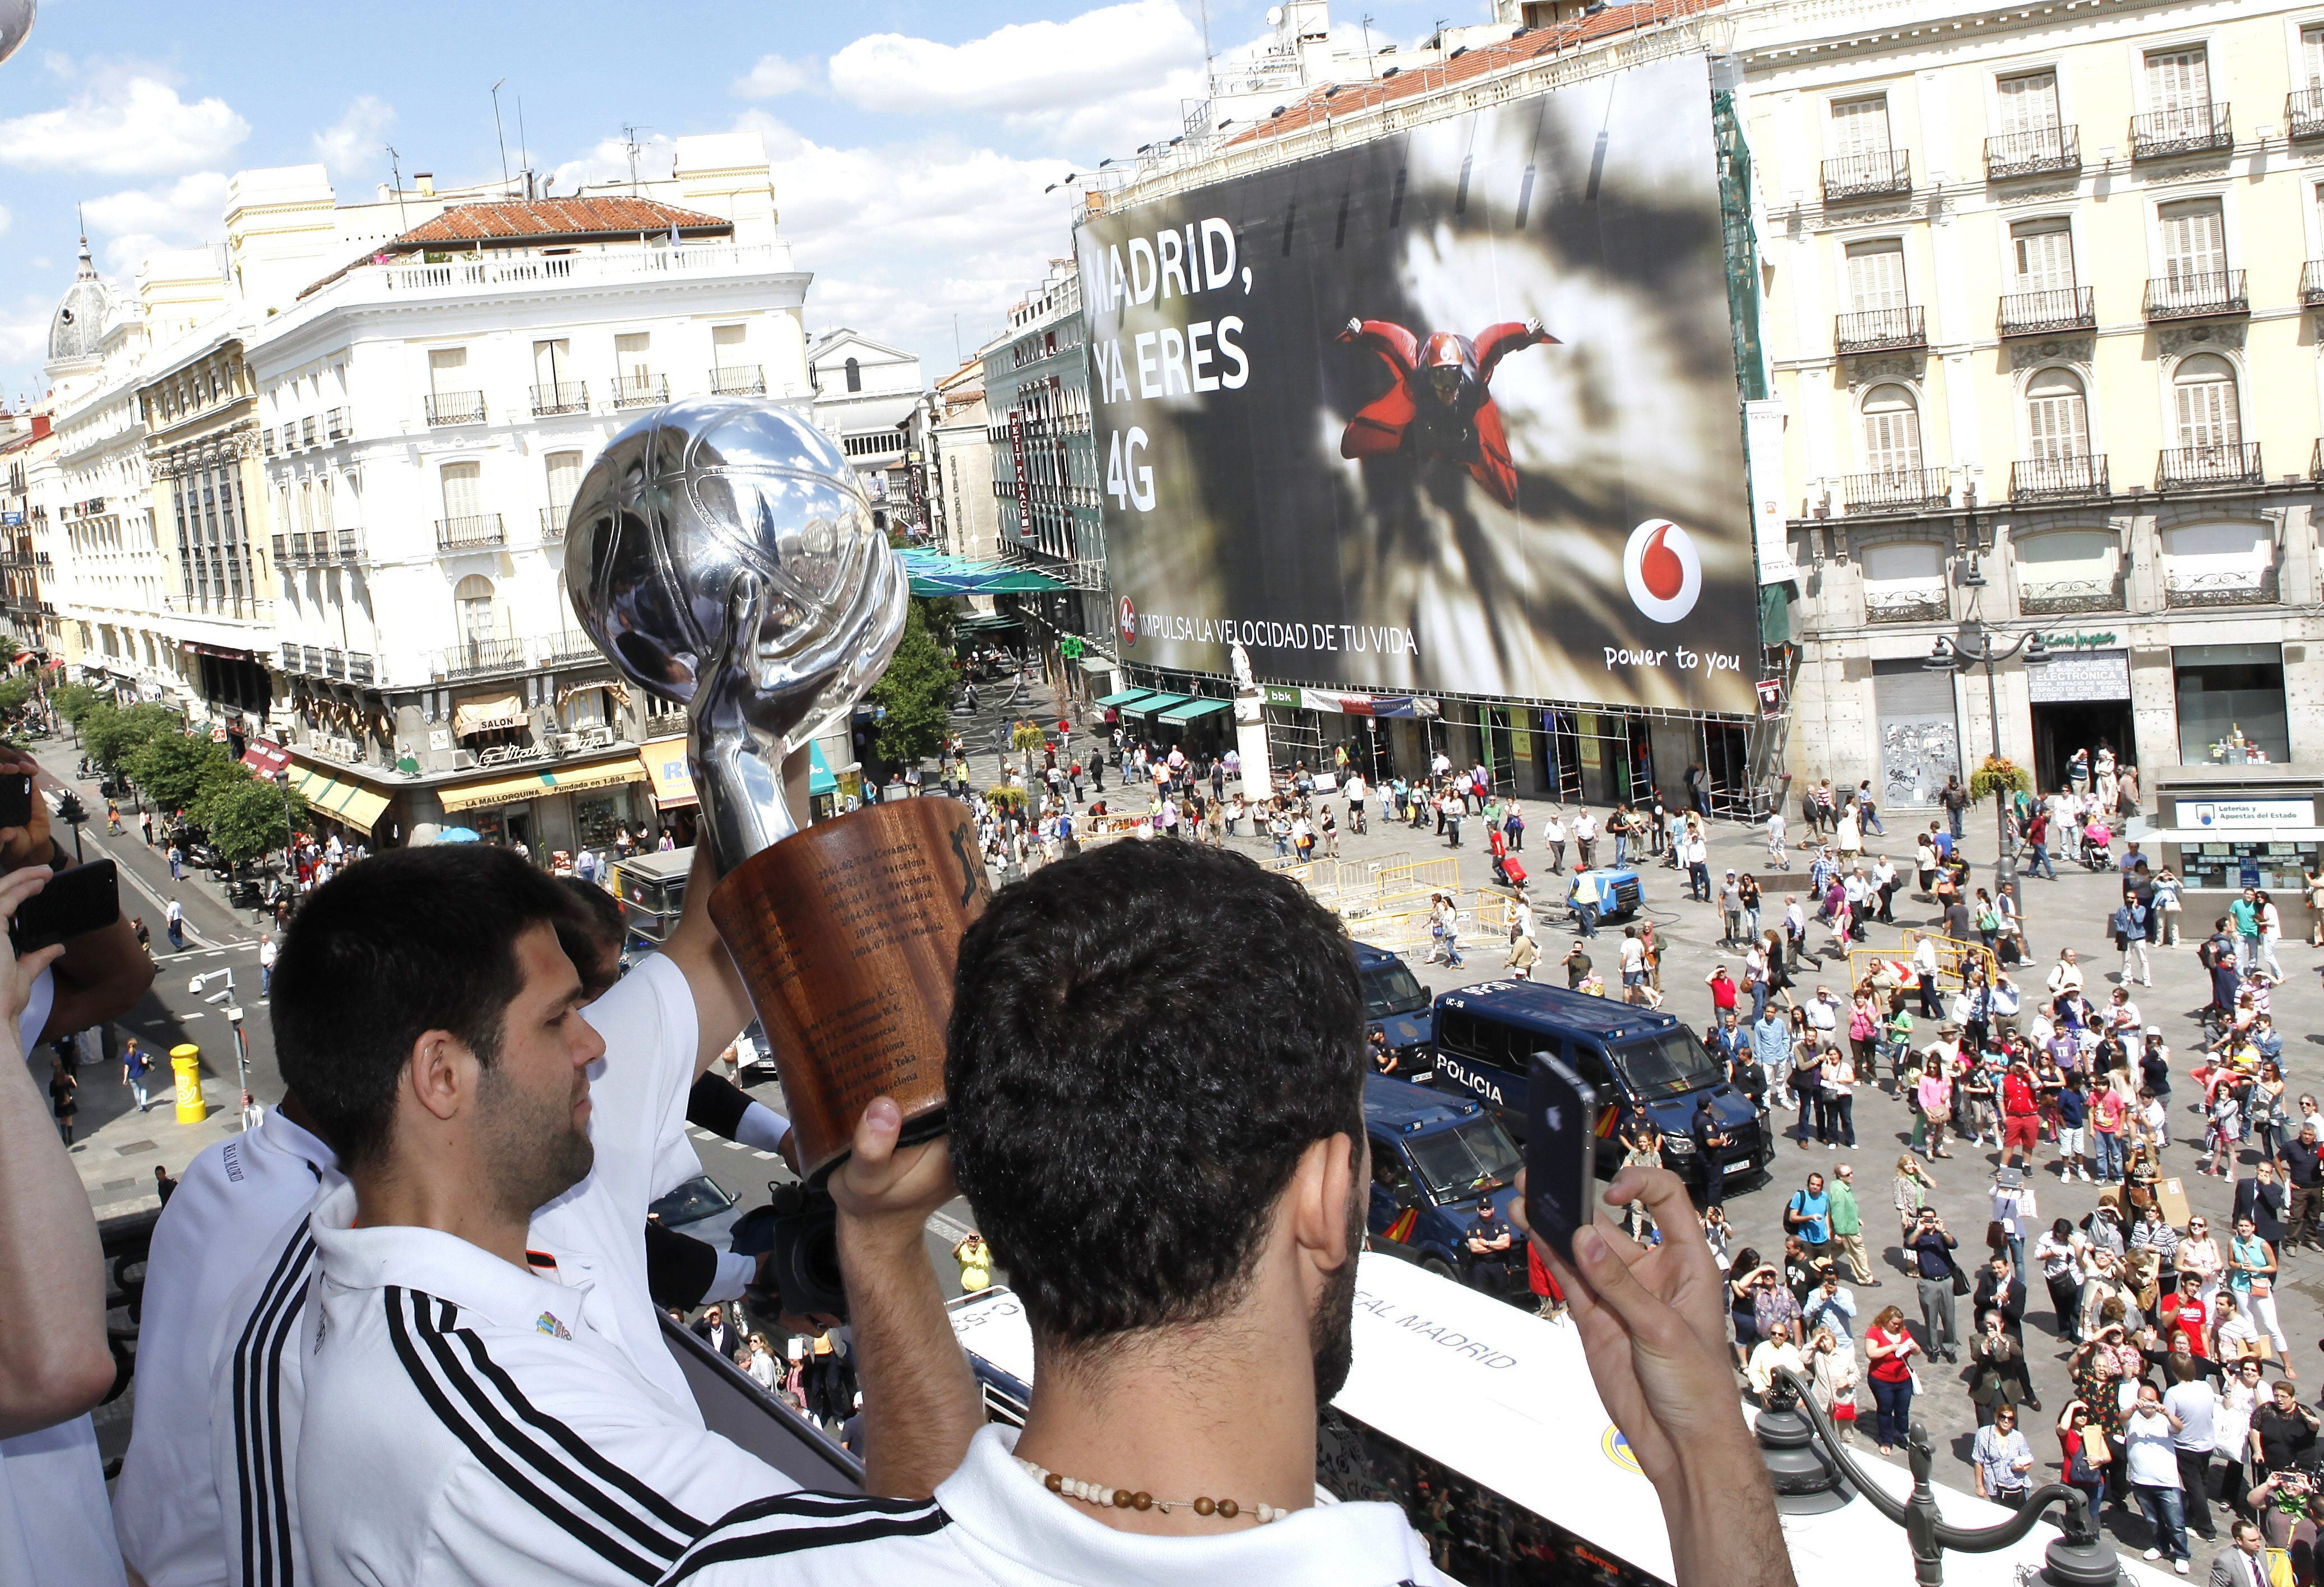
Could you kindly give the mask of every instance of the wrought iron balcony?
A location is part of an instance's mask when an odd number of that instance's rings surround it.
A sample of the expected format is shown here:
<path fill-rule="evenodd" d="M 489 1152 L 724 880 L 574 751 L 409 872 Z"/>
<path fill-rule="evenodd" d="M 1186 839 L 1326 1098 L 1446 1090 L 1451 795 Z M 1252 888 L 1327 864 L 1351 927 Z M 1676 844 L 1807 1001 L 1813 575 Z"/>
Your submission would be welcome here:
<path fill-rule="evenodd" d="M 263 456 L 270 457 L 277 455 L 276 434 L 272 427 L 262 427 L 259 433 L 262 445 Z"/>
<path fill-rule="evenodd" d="M 2015 133 L 1990 136 L 1986 140 L 1985 153 L 1987 179 L 1996 181 L 2034 175 L 2078 172 L 2081 167 L 2077 128 L 2069 124 L 2034 128 Z"/>
<path fill-rule="evenodd" d="M 540 654 L 542 664 L 551 665 L 580 661 L 602 660 L 604 655 L 586 633 L 579 630 L 565 630 L 548 637 L 540 643 Z"/>
<path fill-rule="evenodd" d="M 1950 617 L 1949 602 L 1941 587 L 1933 590 L 1920 587 L 1888 591 L 1865 591 L 1866 621 L 1869 624 L 1890 623 L 1941 622 Z"/>
<path fill-rule="evenodd" d="M 2303 306 L 2310 307 L 2324 306 L 2324 260 L 2310 260 L 2304 263 L 2300 284 L 2300 298 Z"/>
<path fill-rule="evenodd" d="M 2324 138 L 2324 87 L 2313 87 L 2288 94 L 2285 105 L 2285 119 L 2288 137 L 2294 142 Z"/>
<path fill-rule="evenodd" d="M 284 642 L 281 647 L 281 669 L 288 673 L 297 673 L 302 671 L 301 648 L 298 644 Z"/>
<path fill-rule="evenodd" d="M 711 372 L 711 391 L 717 395 L 763 395 L 766 390 L 762 366 L 756 364 L 715 366 Z"/>
<path fill-rule="evenodd" d="M 2006 295 L 1999 300 L 1998 334 L 2004 337 L 2051 335 L 2095 328 L 2094 289 L 2088 286 Z"/>
<path fill-rule="evenodd" d="M 429 425 L 437 427 L 483 422 L 485 417 L 484 395 L 480 391 L 432 392 L 425 399 L 427 420 Z"/>
<path fill-rule="evenodd" d="M 1880 197 L 1908 196 L 1912 190 L 1909 154 L 1902 150 L 1885 150 L 1823 161 L 1821 168 L 1821 191 L 1825 204 Z"/>
<path fill-rule="evenodd" d="M 346 681 L 360 684 L 372 684 L 375 680 L 375 665 L 374 657 L 364 653 L 348 653 L 346 657 Z"/>
<path fill-rule="evenodd" d="M 2111 578 L 2083 580 L 2022 583 L 2019 589 L 2019 611 L 2022 616 L 2052 616 L 2087 613 L 2121 612 L 2126 610 L 2123 576 L 2118 573 Z"/>
<path fill-rule="evenodd" d="M 501 514 L 493 513 L 450 518 L 436 521 L 437 541 L 440 551 L 497 546 L 506 543 Z"/>
<path fill-rule="evenodd" d="M 2259 443 L 2222 444 L 2161 451 L 2154 486 L 2157 491 L 2192 487 L 2257 487 L 2264 483 Z"/>
<path fill-rule="evenodd" d="M 324 675 L 334 680 L 344 680 L 346 672 L 346 660 L 344 651 L 327 647 L 324 651 Z"/>
<path fill-rule="evenodd" d="M 300 420 L 300 443 L 302 447 L 311 447 L 318 444 L 318 427 L 317 418 L 311 415 Z"/>
<path fill-rule="evenodd" d="M 1835 352 L 1841 355 L 1885 350 L 1925 348 L 1924 307 L 1919 304 L 1839 316 L 1835 322 Z"/>
<path fill-rule="evenodd" d="M 2144 298 L 2144 316 L 2151 321 L 2207 318 L 2248 315 L 2249 309 L 2246 271 L 2235 270 L 2148 279 Z"/>
<path fill-rule="evenodd" d="M 325 425 L 327 439 L 334 441 L 348 437 L 352 433 L 351 422 L 348 409 L 342 406 L 327 409 L 325 416 Z"/>
<path fill-rule="evenodd" d="M 2020 459 L 2011 464 L 2010 500 L 2014 502 L 2082 500 L 2105 497 L 2110 492 L 2106 454 L 2080 454 Z"/>
<path fill-rule="evenodd" d="M 324 675 L 324 662 L 322 649 L 312 646 L 301 646 L 301 661 L 303 670 L 309 674 L 318 676 Z"/>
<path fill-rule="evenodd" d="M 290 565 L 287 552 L 287 537 L 282 534 L 273 534 L 272 537 L 272 547 L 273 558 L 278 567 Z"/>
<path fill-rule="evenodd" d="M 1843 503 L 1848 513 L 1914 510 L 1950 504 L 1950 470 L 1940 467 L 1885 470 L 1846 476 L 1841 480 Z"/>
<path fill-rule="evenodd" d="M 613 406 L 617 408 L 659 405 L 668 402 L 668 381 L 666 376 L 647 376 L 639 378 L 615 380 L 613 384 Z"/>
<path fill-rule="evenodd" d="M 547 541 L 558 541 L 564 539 L 570 507 L 552 506 L 539 509 L 541 538 Z"/>
<path fill-rule="evenodd" d="M 532 416 L 540 417 L 575 413 L 586 413 L 588 409 L 586 382 L 559 382 L 547 385 L 536 385 L 530 389 Z"/>
<path fill-rule="evenodd" d="M 164 610 L 173 615 L 211 617 L 245 621 L 272 621 L 275 611 L 275 601 L 235 593 L 198 592 L 164 596 Z"/>
<path fill-rule="evenodd" d="M 336 559 L 342 563 L 353 564 L 365 560 L 360 530 L 354 528 L 340 528 L 334 531 Z"/>
<path fill-rule="evenodd" d="M 2272 563 L 2263 567 L 2201 572 L 2165 571 L 2163 595 L 2166 609 L 2275 604 L 2280 599 L 2278 570 Z"/>
<path fill-rule="evenodd" d="M 2235 144 L 2229 106 L 2224 103 L 2158 111 L 2132 117 L 2130 130 L 2132 159 L 2142 161 L 2231 150 Z"/>
<path fill-rule="evenodd" d="M 443 650 L 437 658 L 436 675 L 449 679 L 510 670 L 523 670 L 528 665 L 523 640 L 514 638 L 472 639 Z"/>

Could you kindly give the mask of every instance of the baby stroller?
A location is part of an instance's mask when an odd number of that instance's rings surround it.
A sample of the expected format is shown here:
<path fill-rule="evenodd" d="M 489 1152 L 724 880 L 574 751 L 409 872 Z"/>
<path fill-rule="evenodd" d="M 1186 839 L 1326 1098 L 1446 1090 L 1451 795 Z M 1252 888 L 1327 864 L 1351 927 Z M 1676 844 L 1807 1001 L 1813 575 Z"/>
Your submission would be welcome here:
<path fill-rule="evenodd" d="M 2094 817 L 2083 825 L 2080 831 L 2080 851 L 2079 858 L 2086 869 L 2096 872 L 2109 870 L 2114 867 L 2110 850 L 2112 832 L 2102 820 Z"/>

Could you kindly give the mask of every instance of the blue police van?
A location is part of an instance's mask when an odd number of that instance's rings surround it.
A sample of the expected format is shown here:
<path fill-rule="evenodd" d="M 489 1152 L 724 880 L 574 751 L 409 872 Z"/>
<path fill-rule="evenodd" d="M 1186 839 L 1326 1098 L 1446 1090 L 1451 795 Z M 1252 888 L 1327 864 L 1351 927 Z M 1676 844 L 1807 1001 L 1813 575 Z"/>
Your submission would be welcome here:
<path fill-rule="evenodd" d="M 1535 1050 L 1551 1051 L 1593 1087 L 1601 1104 L 1596 1133 L 1610 1142 L 1626 1111 L 1645 1114 L 1662 1130 L 1665 1165 L 1692 1179 L 1696 1169 L 1691 1127 L 1698 1098 L 1708 1096 L 1714 1117 L 1728 1138 L 1720 1166 L 1728 1185 L 1763 1170 L 1773 1155 L 1772 1140 L 1748 1098 L 1728 1083 L 1723 1067 L 1675 1015 L 1537 982 L 1488 982 L 1441 995 L 1434 1004 L 1434 1086 L 1477 1097 L 1519 1142 L 1526 1134 L 1527 1070 Z M 1618 1165 L 1618 1151 L 1600 1151 L 1597 1164 L 1601 1176 L 1610 1177 Z"/>
<path fill-rule="evenodd" d="M 1526 1252 L 1512 1219 L 1516 1176 L 1524 1164 L 1517 1148 L 1483 1104 L 1417 1085 L 1374 1075 L 1364 1081 L 1363 1105 L 1373 1171 L 1367 1220 L 1370 1249 L 1399 1257 L 1435 1274 L 1504 1298 L 1526 1290 Z M 1508 1253 L 1482 1257 L 1466 1249 L 1480 1212 L 1489 1204 L 1513 1237 Z"/>
<path fill-rule="evenodd" d="M 1353 948 L 1365 997 L 1367 1032 L 1379 1032 L 1396 1061 L 1397 1075 L 1419 1078 L 1432 1073 L 1434 1014 L 1431 995 L 1398 954 L 1359 941 Z"/>

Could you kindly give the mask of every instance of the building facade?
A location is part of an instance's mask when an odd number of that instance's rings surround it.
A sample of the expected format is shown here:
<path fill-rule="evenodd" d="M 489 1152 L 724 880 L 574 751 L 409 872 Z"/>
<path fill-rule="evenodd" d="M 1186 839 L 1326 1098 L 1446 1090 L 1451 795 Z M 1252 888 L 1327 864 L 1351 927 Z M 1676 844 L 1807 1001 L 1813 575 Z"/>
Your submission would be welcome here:
<path fill-rule="evenodd" d="M 1791 765 L 1801 777 L 1870 782 L 1892 805 L 1923 805 L 1995 748 L 2056 787 L 2073 752 L 2102 747 L 2148 769 L 2245 758 L 2324 760 L 2316 506 L 2324 483 L 2316 311 L 2323 297 L 2324 12 L 2275 4 L 2141 5 L 2039 11 L 1903 0 L 1811 5 L 1738 8 L 1742 112 L 1754 157 L 1766 343 L 1784 425 L 1780 509 L 1799 575 Z M 2058 661 L 2000 664 L 1996 678 L 1926 668 L 1932 647 L 1973 624 L 1998 648 L 2037 632 Z"/>
<path fill-rule="evenodd" d="M 917 356 L 842 326 L 816 335 L 807 346 L 815 423 L 840 444 L 872 502 L 874 525 L 883 530 L 925 533 L 930 512 L 926 470 L 925 403 L 920 364 Z"/>

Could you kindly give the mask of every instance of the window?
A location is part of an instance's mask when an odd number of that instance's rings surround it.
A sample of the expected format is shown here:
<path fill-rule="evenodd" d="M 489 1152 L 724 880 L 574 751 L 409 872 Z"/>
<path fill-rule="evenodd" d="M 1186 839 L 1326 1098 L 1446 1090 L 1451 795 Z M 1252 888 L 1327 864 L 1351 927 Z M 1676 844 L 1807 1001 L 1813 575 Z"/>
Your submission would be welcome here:
<path fill-rule="evenodd" d="M 429 362 L 431 393 L 440 397 L 449 392 L 466 390 L 465 347 L 430 349 Z"/>
<path fill-rule="evenodd" d="M 844 362 L 845 390 L 852 393 L 862 391 L 862 377 L 859 361 L 851 355 Z"/>
<path fill-rule="evenodd" d="M 1852 310 L 1860 313 L 1907 307 L 1902 240 L 1885 239 L 1877 241 L 1849 244 L 1847 251 L 1848 289 Z"/>
<path fill-rule="evenodd" d="M 2221 201 L 2214 197 L 2163 206 L 2159 216 L 2164 276 L 2173 285 L 2213 279 L 2226 273 L 2227 264 Z"/>
<path fill-rule="evenodd" d="M 640 381 L 649 381 L 651 377 L 650 360 L 650 333 L 621 333 L 615 336 L 615 356 L 619 378 Z"/>
<path fill-rule="evenodd" d="M 2089 445 L 2085 385 L 2080 376 L 2067 369 L 2052 368 L 2038 371 L 2027 386 L 2027 432 L 2031 456 L 2041 458 L 2078 458 L 2088 454 Z"/>
<path fill-rule="evenodd" d="M 582 475 L 582 453 L 576 451 L 549 454 L 545 460 L 549 496 L 551 508 L 561 517 L 569 508 L 576 495 Z"/>
<path fill-rule="evenodd" d="M 1886 156 L 1891 149 L 1886 94 L 1832 103 L 1831 152 L 1836 159 L 1868 159 Z"/>
<path fill-rule="evenodd" d="M 456 587 L 455 599 L 460 638 L 464 644 L 474 645 L 487 642 L 493 638 L 495 627 L 493 590 L 491 581 L 484 575 L 471 575 L 463 578 Z"/>
<path fill-rule="evenodd" d="M 1908 387 L 1888 383 L 1876 388 L 1865 399 L 1863 408 L 1866 459 L 1869 470 L 1885 474 L 1919 471 L 1923 463 L 1915 399 Z"/>
<path fill-rule="evenodd" d="M 2299 70 L 2303 75 L 2299 78 L 2310 90 L 2324 89 L 2324 27 L 2311 26 L 2302 29 Z"/>
<path fill-rule="evenodd" d="M 2000 78 L 1997 84 L 1997 132 L 2006 135 L 2056 130 L 2061 124 L 2056 74 L 2052 69 Z"/>
<path fill-rule="evenodd" d="M 2165 128 L 2171 132 L 2209 132 L 2211 105 L 2206 50 L 2200 47 L 2152 52 L 2145 57 L 2147 112 L 2163 114 Z"/>
<path fill-rule="evenodd" d="M 2098 582 L 2111 586 L 2120 560 L 2120 540 L 2114 532 L 2091 529 L 2062 529 L 2012 537 L 2012 551 L 2023 584 L 2031 590 L 2081 582 Z"/>
<path fill-rule="evenodd" d="M 552 389 L 567 381 L 571 369 L 569 339 L 559 339 L 533 342 L 534 380 L 537 386 Z"/>
<path fill-rule="evenodd" d="M 2017 293 L 2032 293 L 2070 289 L 2077 285 L 2071 234 L 2068 221 L 2062 217 L 2052 217 L 2013 224 L 2011 234 Z"/>
<path fill-rule="evenodd" d="M 747 326 L 741 324 L 713 326 L 712 336 L 715 366 L 723 368 L 731 367 L 743 363 L 747 340 Z"/>
<path fill-rule="evenodd" d="M 2172 659 L 2181 764 L 2193 765 L 2244 758 L 2238 741 L 2264 752 L 2268 759 L 2280 762 L 2290 758 L 2282 650 L 2276 643 L 2173 647 Z M 2223 873 L 2214 885 L 2230 885 Z M 2300 883 L 2295 874 L 2288 884 L 2295 889 Z"/>
<path fill-rule="evenodd" d="M 2176 445 L 2183 450 L 2235 446 L 2240 444 L 2239 407 L 2234 370 L 2224 357 L 2204 353 L 2181 359 L 2172 375 Z"/>
<path fill-rule="evenodd" d="M 471 518 L 481 515 L 480 464 L 474 462 L 447 463 L 442 470 L 442 489 L 444 517 L 447 519 Z"/>

